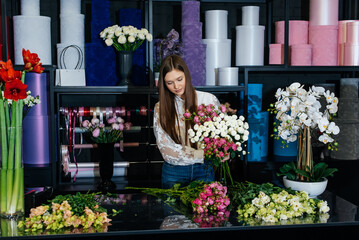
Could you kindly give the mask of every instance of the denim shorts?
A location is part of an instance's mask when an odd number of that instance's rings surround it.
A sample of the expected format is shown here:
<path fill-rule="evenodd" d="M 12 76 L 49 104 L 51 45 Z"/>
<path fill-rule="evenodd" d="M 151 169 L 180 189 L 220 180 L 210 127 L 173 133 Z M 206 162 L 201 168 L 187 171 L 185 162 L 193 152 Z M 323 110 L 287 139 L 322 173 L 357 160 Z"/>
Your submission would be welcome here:
<path fill-rule="evenodd" d="M 209 163 L 202 164 L 198 163 L 190 165 L 183 166 L 175 165 L 170 164 L 165 161 L 162 167 L 162 188 L 169 188 L 176 184 L 176 183 L 187 184 L 195 180 L 207 182 L 214 181 L 214 172 Z"/>

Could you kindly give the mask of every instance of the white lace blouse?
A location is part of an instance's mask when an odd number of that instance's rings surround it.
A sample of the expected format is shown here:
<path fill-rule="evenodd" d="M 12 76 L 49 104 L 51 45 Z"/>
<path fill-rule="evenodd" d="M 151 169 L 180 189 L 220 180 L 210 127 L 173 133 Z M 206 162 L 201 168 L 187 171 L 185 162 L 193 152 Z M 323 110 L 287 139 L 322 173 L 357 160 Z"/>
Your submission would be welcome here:
<path fill-rule="evenodd" d="M 165 161 L 171 164 L 176 165 L 190 165 L 196 163 L 203 163 L 204 158 L 203 157 L 204 153 L 202 149 L 198 149 L 191 148 L 189 143 L 185 146 L 185 138 L 189 138 L 185 134 L 185 126 L 184 121 L 182 118 L 185 111 L 184 106 L 184 101 L 180 97 L 176 96 L 175 99 L 175 104 L 178 118 L 177 120 L 179 123 L 179 129 L 182 145 L 175 143 L 171 137 L 163 130 L 160 123 L 159 112 L 159 102 L 155 105 L 154 118 L 154 124 L 153 124 L 157 145 Z M 206 104 L 204 105 L 212 104 L 218 107 L 220 104 L 216 96 L 210 93 L 198 91 L 196 91 L 197 95 L 197 105 Z"/>

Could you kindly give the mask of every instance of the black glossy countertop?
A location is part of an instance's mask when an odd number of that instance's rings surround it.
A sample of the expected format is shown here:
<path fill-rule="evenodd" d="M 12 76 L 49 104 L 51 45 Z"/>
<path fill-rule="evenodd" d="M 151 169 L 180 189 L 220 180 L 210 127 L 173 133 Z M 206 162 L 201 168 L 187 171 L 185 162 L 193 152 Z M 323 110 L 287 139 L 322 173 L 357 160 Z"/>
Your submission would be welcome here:
<path fill-rule="evenodd" d="M 295 239 L 305 233 L 306 235 L 305 239 L 310 239 L 311 236 L 325 237 L 343 233 L 348 234 L 359 233 L 359 212 L 358 207 L 342 198 L 335 195 L 330 192 L 326 191 L 319 198 L 327 201 L 330 208 L 330 217 L 319 223 L 318 220 L 306 219 L 297 219 L 295 222 L 283 223 L 251 225 L 238 221 L 236 212 L 233 209 L 227 221 L 220 223 L 220 227 L 201 227 L 189 219 L 192 217 L 187 217 L 175 211 L 163 201 L 151 196 L 142 193 L 124 194 L 117 194 L 118 198 L 113 199 L 112 204 L 102 204 L 109 209 L 119 209 L 123 211 L 113 218 L 110 226 L 104 232 L 88 233 L 83 233 L 76 231 L 69 231 L 56 234 L 20 236 L 22 232 L 12 233 L 14 237 L 5 237 L 4 224 L 2 221 L 2 238 L 7 239 L 121 239 L 198 239 L 232 237 L 239 236 L 256 238 L 264 234 L 268 236 L 276 236 L 284 234 L 290 234 L 290 239 Z"/>

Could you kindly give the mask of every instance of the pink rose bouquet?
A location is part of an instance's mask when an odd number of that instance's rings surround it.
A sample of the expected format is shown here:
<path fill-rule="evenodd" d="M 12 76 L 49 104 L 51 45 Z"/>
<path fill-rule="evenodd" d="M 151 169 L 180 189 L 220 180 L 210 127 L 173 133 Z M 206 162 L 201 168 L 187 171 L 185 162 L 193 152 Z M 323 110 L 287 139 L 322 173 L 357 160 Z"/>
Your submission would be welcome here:
<path fill-rule="evenodd" d="M 230 172 L 228 161 L 230 159 L 241 153 L 246 154 L 243 148 L 245 143 L 248 139 L 249 131 L 248 132 L 249 126 L 243 116 L 231 115 L 230 116 L 229 107 L 225 105 L 216 108 L 213 104 L 207 105 L 201 104 L 203 105 L 198 106 L 198 113 L 192 113 L 187 110 L 184 114 L 184 119 L 193 121 L 194 125 L 188 132 L 191 143 L 198 143 L 200 147 L 204 150 L 204 156 L 206 161 L 210 161 L 213 167 L 218 171 L 219 171 L 220 177 L 225 183 L 228 177 L 233 185 L 233 181 Z"/>
<path fill-rule="evenodd" d="M 103 122 L 102 124 L 98 118 L 94 118 L 90 121 L 88 120 L 84 120 L 81 125 L 84 128 L 88 131 L 91 132 L 91 137 L 94 142 L 99 143 L 111 143 L 118 142 L 122 137 L 122 131 L 124 130 L 125 126 L 124 120 L 120 117 L 114 117 L 107 119 L 107 123 L 111 126 L 107 128 Z"/>

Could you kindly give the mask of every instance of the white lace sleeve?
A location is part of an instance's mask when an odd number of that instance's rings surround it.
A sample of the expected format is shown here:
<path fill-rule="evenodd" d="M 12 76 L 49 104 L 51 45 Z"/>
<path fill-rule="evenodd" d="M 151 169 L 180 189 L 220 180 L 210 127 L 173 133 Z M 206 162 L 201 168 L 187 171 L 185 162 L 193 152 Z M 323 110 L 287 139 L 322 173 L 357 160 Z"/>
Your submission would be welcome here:
<path fill-rule="evenodd" d="M 193 148 L 183 145 L 175 143 L 172 139 L 162 128 L 160 124 L 159 115 L 159 103 L 157 103 L 155 107 L 154 116 L 154 121 L 153 125 L 154 129 L 154 133 L 156 138 L 156 142 L 164 160 L 171 164 L 176 165 L 188 165 L 196 163 L 203 163 L 204 153 L 202 149 L 197 150 Z"/>

